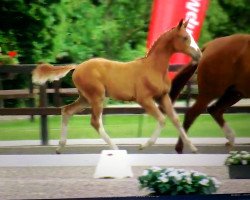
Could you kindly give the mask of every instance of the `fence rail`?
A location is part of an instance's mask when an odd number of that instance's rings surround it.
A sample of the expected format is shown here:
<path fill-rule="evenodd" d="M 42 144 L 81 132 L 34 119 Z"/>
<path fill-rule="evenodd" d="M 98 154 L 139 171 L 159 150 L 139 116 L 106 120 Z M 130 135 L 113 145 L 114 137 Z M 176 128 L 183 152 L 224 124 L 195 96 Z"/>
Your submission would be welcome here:
<path fill-rule="evenodd" d="M 5 73 L 22 74 L 27 74 L 29 77 L 29 84 L 28 88 L 24 89 L 3 90 L 1 87 L 1 79 L 0 82 L 0 100 L 15 98 L 19 99 L 27 98 L 33 100 L 38 97 L 39 101 L 39 105 L 35 106 L 34 102 L 31 102 L 29 107 L 15 108 L 8 108 L 0 107 L 0 115 L 32 115 L 30 116 L 39 115 L 40 117 L 40 130 L 41 140 L 43 145 L 48 145 L 48 115 L 61 115 L 61 108 L 57 107 L 48 107 L 48 102 L 47 94 L 53 94 L 55 99 L 56 105 L 58 106 L 63 96 L 73 96 L 78 94 L 76 88 L 60 88 L 60 83 L 56 82 L 55 87 L 53 88 L 49 88 L 45 85 L 38 88 L 40 89 L 34 88 L 31 79 L 31 71 L 35 68 L 36 64 L 26 64 L 24 65 L 0 65 L 0 75 Z M 104 114 L 144 114 L 144 109 L 138 106 L 131 106 L 112 106 L 104 108 Z M 231 107 L 227 112 L 250 112 L 250 107 L 246 106 L 242 106 L 238 107 Z M 182 98 L 186 98 L 187 103 L 193 95 L 190 85 L 186 88 L 189 88 L 186 93 L 182 95 Z M 186 106 L 182 107 L 175 107 L 177 112 L 184 113 L 189 108 Z M 170 71 L 176 71 L 180 69 L 181 65 L 170 65 Z M 91 110 L 88 108 L 82 112 L 77 114 L 90 114 Z"/>

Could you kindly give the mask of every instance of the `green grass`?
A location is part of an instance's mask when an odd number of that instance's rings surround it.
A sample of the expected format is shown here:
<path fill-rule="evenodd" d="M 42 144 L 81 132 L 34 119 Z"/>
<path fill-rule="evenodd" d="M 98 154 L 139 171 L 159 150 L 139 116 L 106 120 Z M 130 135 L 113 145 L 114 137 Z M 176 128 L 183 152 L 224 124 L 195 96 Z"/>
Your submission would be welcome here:
<path fill-rule="evenodd" d="M 108 133 L 112 138 L 116 138 L 145 137 L 150 136 L 156 125 L 155 120 L 151 117 L 147 116 L 141 117 L 137 115 L 107 115 L 104 119 L 105 127 Z M 35 122 L 31 122 L 27 119 L 5 121 L 0 121 L 0 140 L 30 140 L 39 139 L 40 126 L 39 117 L 35 117 Z M 201 115 L 195 122 L 188 133 L 192 137 L 224 137 L 223 133 L 216 123 L 213 120 L 210 115 Z M 68 138 L 72 139 L 85 138 L 99 138 L 98 134 L 95 131 L 90 124 L 90 116 L 75 116 L 71 118 L 69 125 Z M 250 137 L 250 127 L 248 123 L 250 122 L 250 114 L 226 114 L 225 117 L 228 123 L 236 132 L 238 137 Z M 61 120 L 60 116 L 49 116 L 49 139 L 59 139 L 60 133 L 60 126 Z M 160 137 L 177 137 L 178 133 L 169 120 L 167 119 L 166 125 Z M 143 120 L 140 136 L 139 129 L 139 120 Z M 183 121 L 183 115 L 180 115 L 181 121 Z"/>

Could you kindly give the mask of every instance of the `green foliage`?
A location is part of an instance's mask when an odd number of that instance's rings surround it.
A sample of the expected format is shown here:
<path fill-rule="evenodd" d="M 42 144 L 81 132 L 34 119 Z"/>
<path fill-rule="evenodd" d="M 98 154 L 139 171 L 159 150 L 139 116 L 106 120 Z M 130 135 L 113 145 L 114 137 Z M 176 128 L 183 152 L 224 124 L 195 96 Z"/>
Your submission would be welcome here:
<path fill-rule="evenodd" d="M 244 151 L 230 151 L 230 153 L 225 162 L 226 165 L 250 165 L 250 152 Z"/>
<path fill-rule="evenodd" d="M 70 54 L 75 62 L 79 62 L 94 57 L 105 57 L 120 60 L 130 60 L 145 54 L 145 44 L 151 7 L 151 2 L 142 0 L 135 1 L 119 0 L 114 1 L 110 0 L 105 1 L 83 0 L 78 1 L 66 0 L 56 0 L 50 1 L 38 0 L 34 1 L 24 0 L 16 0 L 15 2 L 7 0 L 2 0 L 0 9 L 2 20 L 1 19 L 0 42 L 1 46 L 4 51 L 13 50 L 18 50 L 20 57 L 20 61 L 24 63 L 35 63 L 39 61 L 54 62 L 57 55 L 63 52 Z"/>
<path fill-rule="evenodd" d="M 21 63 L 35 63 L 39 61 L 56 62 L 56 56 L 63 52 L 68 53 L 72 58 L 74 62 L 80 62 L 93 57 L 103 57 L 125 61 L 145 55 L 145 46 L 151 10 L 152 2 L 143 0 L 132 1 L 128 0 L 107 0 L 103 1 L 97 0 L 81 0 L 77 1 L 67 0 L 55 0 L 51 1 L 39 0 L 34 1 L 26 0 L 17 0 L 13 1 L 5 0 L 1 0 L 0 5 L 1 18 L 0 41 L 0 45 L 5 53 L 10 50 L 17 50 L 20 56 L 19 59 Z M 228 35 L 239 32 L 246 33 L 250 32 L 250 27 L 246 25 L 250 23 L 250 5 L 248 0 L 211 0 L 206 18 L 202 30 L 200 41 L 201 44 L 217 37 Z"/>
<path fill-rule="evenodd" d="M 143 175 L 138 178 L 141 188 L 146 188 L 154 195 L 174 195 L 197 194 L 211 194 L 217 191 L 220 184 L 215 178 L 207 176 L 206 174 L 195 171 L 187 171 L 183 169 L 179 169 L 171 168 L 162 169 L 158 167 L 153 167 L 149 169 L 143 171 Z"/>
<path fill-rule="evenodd" d="M 208 9 L 206 18 L 202 28 L 201 36 L 198 43 L 202 46 L 205 43 L 215 38 L 229 35 L 237 33 L 250 33 L 250 27 L 247 25 L 250 24 L 250 7 L 249 0 L 211 0 Z"/>
<path fill-rule="evenodd" d="M 67 1 L 63 1 L 66 12 L 68 12 L 67 17 L 63 25 L 65 30 L 60 33 L 58 32 L 57 40 L 58 50 L 69 52 L 76 62 L 81 62 L 84 60 L 94 57 L 103 57 L 120 60 L 130 60 L 145 54 L 145 44 L 150 11 L 151 2 L 145 3 L 145 1 L 140 0 L 135 2 L 122 0 L 112 1 Z"/>
<path fill-rule="evenodd" d="M 0 64 L 17 64 L 18 63 L 17 59 L 11 57 L 7 55 L 4 55 L 0 54 Z"/>
<path fill-rule="evenodd" d="M 103 57 L 116 60 L 124 61 L 128 61 L 145 55 L 146 49 L 146 41 L 151 11 L 152 1 L 138 0 L 134 1 L 128 0 L 44 0 L 0 0 L 0 7 L 1 18 L 0 23 L 0 46 L 4 55 L 9 51 L 17 51 L 19 63 L 55 62 L 59 63 L 68 62 L 80 63 L 87 59 L 94 57 Z M 199 41 L 200 47 L 206 42 L 215 38 L 236 33 L 250 33 L 250 7 L 249 0 L 210 0 L 210 4 Z M 27 85 L 27 79 L 15 79 L 11 85 L 4 83 L 3 86 L 16 88 L 22 85 Z M 72 86 L 71 77 L 67 76 L 63 81 L 63 86 Z"/>

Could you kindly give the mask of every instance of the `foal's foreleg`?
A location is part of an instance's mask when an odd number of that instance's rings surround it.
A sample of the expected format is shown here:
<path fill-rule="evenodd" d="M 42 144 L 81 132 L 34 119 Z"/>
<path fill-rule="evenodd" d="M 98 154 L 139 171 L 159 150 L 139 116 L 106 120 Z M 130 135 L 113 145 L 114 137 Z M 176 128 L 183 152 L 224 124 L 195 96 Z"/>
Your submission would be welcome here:
<path fill-rule="evenodd" d="M 188 131 L 190 127 L 198 116 L 205 110 L 208 104 L 212 99 L 213 98 L 208 98 L 201 95 L 199 95 L 194 105 L 190 108 L 188 110 L 185 114 L 183 123 L 183 127 L 186 132 Z M 175 147 L 175 149 L 177 152 L 178 153 L 182 153 L 183 151 L 183 142 L 181 138 L 182 137 L 179 137 L 177 143 Z"/>
<path fill-rule="evenodd" d="M 96 103 L 92 103 L 92 109 L 91 124 L 96 130 L 100 135 L 103 140 L 109 145 L 111 149 L 116 150 L 118 150 L 119 149 L 115 143 L 113 143 L 113 142 L 106 132 L 103 125 L 102 118 L 102 113 L 103 109 L 102 102 L 94 102 Z"/>
<path fill-rule="evenodd" d="M 145 148 L 154 145 L 156 141 L 165 125 L 165 117 L 155 104 L 156 103 L 152 100 L 154 99 L 144 99 L 144 100 L 139 102 L 141 106 L 145 109 L 146 112 L 154 117 L 158 122 L 157 126 L 150 138 L 146 143 L 141 145 L 140 148 L 140 149 L 144 149 Z"/>
<path fill-rule="evenodd" d="M 191 150 L 193 152 L 197 152 L 197 149 L 192 143 L 188 137 L 183 127 L 182 126 L 178 116 L 176 112 L 173 107 L 172 103 L 169 97 L 169 95 L 164 95 L 161 100 L 161 104 L 162 110 L 163 108 L 165 112 L 179 132 L 180 138 L 183 140 L 184 144 L 187 144 Z"/>
<path fill-rule="evenodd" d="M 79 97 L 76 101 L 71 104 L 64 106 L 61 111 L 62 115 L 61 130 L 61 137 L 60 139 L 58 148 L 56 149 L 56 153 L 59 154 L 61 153 L 61 151 L 66 144 L 67 134 L 67 130 L 68 122 L 70 117 L 77 112 L 81 111 L 82 110 L 88 105 L 86 100 L 81 97 Z"/>

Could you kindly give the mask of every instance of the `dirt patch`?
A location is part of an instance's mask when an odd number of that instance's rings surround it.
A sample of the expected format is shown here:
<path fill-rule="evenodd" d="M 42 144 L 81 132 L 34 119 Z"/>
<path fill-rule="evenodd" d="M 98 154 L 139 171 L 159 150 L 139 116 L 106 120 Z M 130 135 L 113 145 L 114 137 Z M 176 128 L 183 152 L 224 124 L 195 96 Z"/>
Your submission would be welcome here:
<path fill-rule="evenodd" d="M 134 178 L 118 179 L 94 179 L 93 176 L 95 167 L 11 167 L 9 168 L 0 168 L 0 193 L 1 199 L 18 199 L 61 198 L 76 198 L 99 197 L 117 197 L 140 196 L 148 194 L 148 191 L 139 189 L 138 178 L 147 167 L 133 167 Z M 222 184 L 217 193 L 221 194 L 224 193 L 250 193 L 250 179 L 229 179 L 227 168 L 223 166 L 224 167 L 181 167 L 190 170 L 196 170 L 205 173 L 218 179 Z"/>

